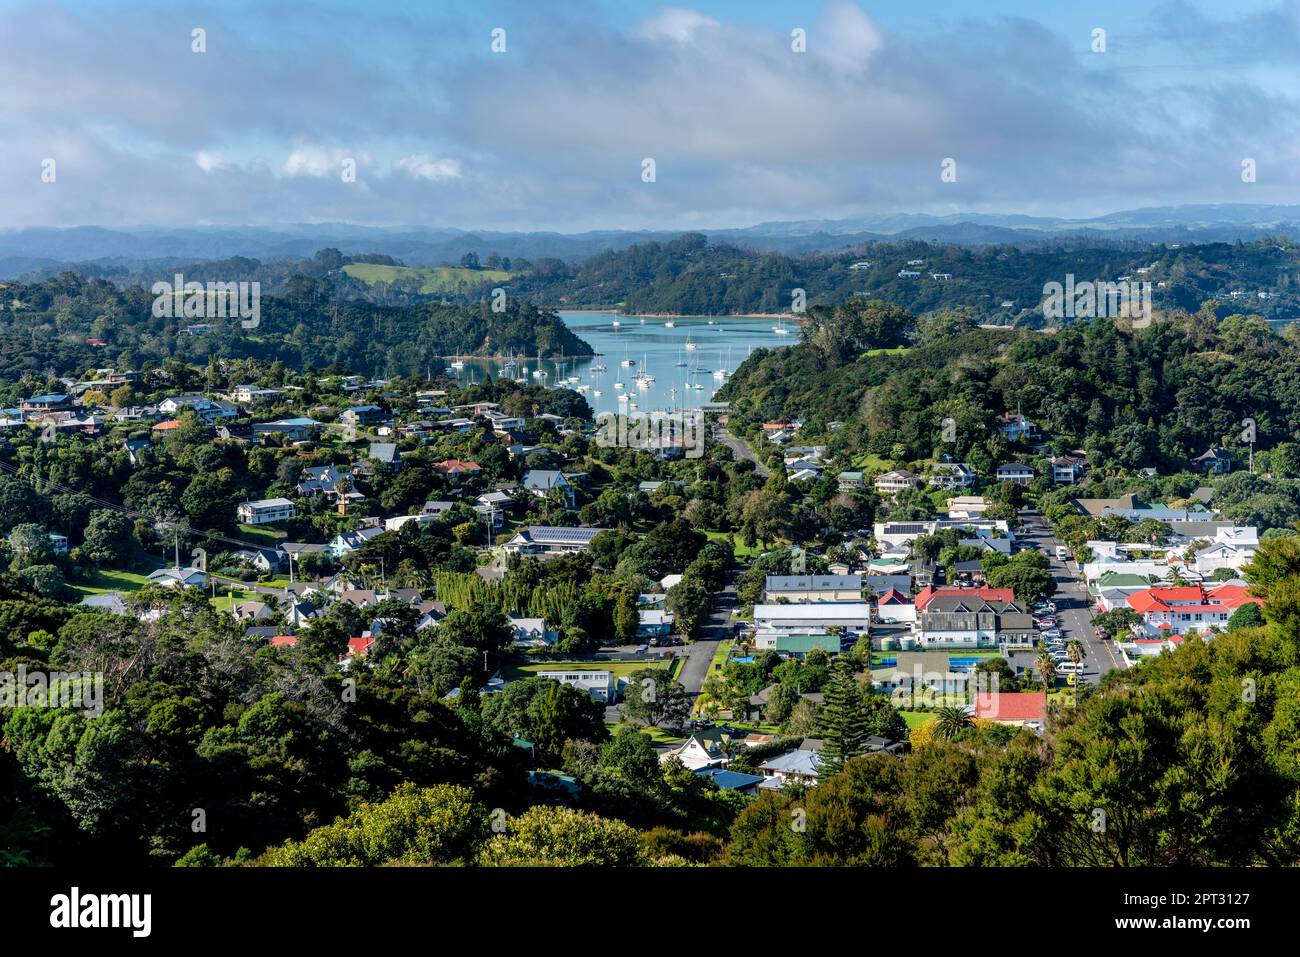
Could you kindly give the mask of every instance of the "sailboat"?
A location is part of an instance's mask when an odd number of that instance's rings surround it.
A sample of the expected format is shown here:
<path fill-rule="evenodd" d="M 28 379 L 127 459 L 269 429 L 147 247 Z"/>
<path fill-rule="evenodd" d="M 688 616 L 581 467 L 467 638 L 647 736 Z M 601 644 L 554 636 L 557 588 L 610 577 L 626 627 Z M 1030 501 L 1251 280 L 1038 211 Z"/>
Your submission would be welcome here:
<path fill-rule="evenodd" d="M 642 370 L 635 378 L 638 388 L 647 389 L 655 381 L 655 377 L 648 372 L 646 358 L 643 354 Z"/>
<path fill-rule="evenodd" d="M 450 367 L 455 370 L 459 371 L 464 369 L 465 363 L 461 360 L 457 359 L 450 364 Z"/>
<path fill-rule="evenodd" d="M 687 340 L 685 344 L 685 350 L 694 350 L 697 348 L 697 344 L 692 341 L 689 334 Z"/>
<path fill-rule="evenodd" d="M 789 335 L 789 330 L 785 327 L 783 319 L 778 319 L 778 324 L 772 327 L 773 332 L 779 335 Z"/>
<path fill-rule="evenodd" d="M 621 325 L 621 323 L 616 317 L 612 322 L 612 327 L 617 330 Z"/>
<path fill-rule="evenodd" d="M 675 322 L 670 319 L 665 322 L 665 328 L 675 328 Z"/>

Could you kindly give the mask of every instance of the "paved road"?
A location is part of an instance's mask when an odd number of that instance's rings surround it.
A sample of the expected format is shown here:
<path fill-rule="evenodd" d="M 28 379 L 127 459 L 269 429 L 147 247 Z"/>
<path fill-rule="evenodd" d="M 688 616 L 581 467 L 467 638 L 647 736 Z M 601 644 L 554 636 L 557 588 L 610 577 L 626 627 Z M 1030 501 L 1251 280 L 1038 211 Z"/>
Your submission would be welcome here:
<path fill-rule="evenodd" d="M 1067 640 L 1077 638 L 1082 642 L 1085 652 L 1083 677 L 1086 681 L 1097 683 L 1104 672 L 1125 668 L 1126 664 L 1122 656 L 1115 648 L 1113 642 L 1096 638 L 1086 591 L 1078 576 L 1080 571 L 1074 561 L 1062 562 L 1056 558 L 1055 549 L 1060 544 L 1054 537 L 1045 519 L 1035 513 L 1021 513 L 1026 525 L 1017 535 L 1020 540 L 1032 543 L 1049 558 L 1053 575 L 1057 585 L 1057 592 L 1053 599 L 1058 609 L 1059 628 Z"/>
<path fill-rule="evenodd" d="M 768 469 L 759 461 L 752 449 L 745 441 L 732 435 L 720 427 L 715 427 L 714 436 L 717 441 L 728 446 L 738 460 L 747 460 L 755 463 L 755 473 L 762 477 L 767 477 L 769 473 Z"/>
<path fill-rule="evenodd" d="M 715 594 L 713 606 L 708 622 L 704 625 L 697 640 L 685 646 L 682 652 L 685 659 L 677 681 L 693 696 L 698 695 L 709 673 L 710 665 L 721 640 L 735 636 L 731 613 L 735 607 L 736 595 L 733 582 L 729 582 L 723 590 Z"/>

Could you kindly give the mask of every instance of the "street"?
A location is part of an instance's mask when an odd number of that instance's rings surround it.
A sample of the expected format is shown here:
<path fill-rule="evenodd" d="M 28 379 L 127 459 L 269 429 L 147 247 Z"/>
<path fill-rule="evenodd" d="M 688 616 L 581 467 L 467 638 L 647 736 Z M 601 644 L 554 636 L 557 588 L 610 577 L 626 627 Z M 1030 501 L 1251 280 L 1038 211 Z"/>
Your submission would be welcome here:
<path fill-rule="evenodd" d="M 1086 590 L 1077 576 L 1078 568 L 1071 559 L 1068 564 L 1057 559 L 1055 550 L 1060 543 L 1052 535 L 1050 527 L 1040 515 L 1026 511 L 1021 513 L 1025 526 L 1016 534 L 1019 542 L 1032 544 L 1048 557 L 1058 590 L 1052 600 L 1056 603 L 1060 630 L 1067 640 L 1078 638 L 1085 648 L 1083 679 L 1096 684 L 1105 671 L 1125 669 L 1126 663 L 1111 641 L 1096 638 L 1092 624 Z"/>

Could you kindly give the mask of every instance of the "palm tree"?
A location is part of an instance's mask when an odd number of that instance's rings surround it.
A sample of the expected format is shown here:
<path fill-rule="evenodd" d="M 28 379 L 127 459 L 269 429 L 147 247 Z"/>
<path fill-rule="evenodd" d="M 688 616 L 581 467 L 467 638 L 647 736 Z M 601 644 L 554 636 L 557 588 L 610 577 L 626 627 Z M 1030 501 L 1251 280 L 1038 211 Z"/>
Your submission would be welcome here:
<path fill-rule="evenodd" d="M 970 714 L 962 707 L 946 706 L 937 710 L 934 731 L 936 737 L 946 741 L 950 741 L 957 737 L 961 732 L 973 726 L 974 722 Z"/>
<path fill-rule="evenodd" d="M 1068 643 L 1066 649 L 1069 659 L 1073 664 L 1078 665 L 1082 660 L 1084 656 L 1084 648 L 1081 642 L 1077 639 L 1071 639 Z M 1080 675 L 1076 672 L 1074 676 L 1074 704 L 1077 708 L 1080 679 Z"/>
<path fill-rule="evenodd" d="M 1057 675 L 1055 661 L 1046 649 L 1041 649 L 1036 660 L 1036 667 L 1044 686 L 1045 710 L 1049 691 L 1054 686 Z"/>

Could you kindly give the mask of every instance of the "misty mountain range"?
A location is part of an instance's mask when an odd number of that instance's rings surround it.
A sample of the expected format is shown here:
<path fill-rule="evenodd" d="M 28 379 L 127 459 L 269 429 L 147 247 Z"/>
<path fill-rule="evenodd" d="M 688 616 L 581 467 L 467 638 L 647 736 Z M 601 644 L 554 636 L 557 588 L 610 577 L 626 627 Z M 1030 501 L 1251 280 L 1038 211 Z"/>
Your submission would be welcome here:
<path fill-rule="evenodd" d="M 0 279 L 11 279 L 73 265 L 92 273 L 136 272 L 240 255 L 265 261 L 307 258 L 323 247 L 335 247 L 346 255 L 381 252 L 414 267 L 453 264 L 468 252 L 529 259 L 554 258 L 574 262 L 607 250 L 620 250 L 639 243 L 675 239 L 679 231 L 502 232 L 404 226 L 376 227 L 337 223 L 268 226 L 146 227 L 113 229 L 91 226 L 0 231 Z M 1126 240 L 1155 243 L 1194 243 L 1247 241 L 1277 234 L 1300 240 L 1300 205 L 1215 204 L 1138 208 L 1090 218 L 1041 217 L 1015 214 L 963 213 L 940 216 L 925 214 L 888 214 L 850 219 L 766 222 L 743 228 L 703 230 L 711 240 L 759 250 L 795 254 L 836 251 L 863 243 L 913 240 L 971 246 Z"/>

